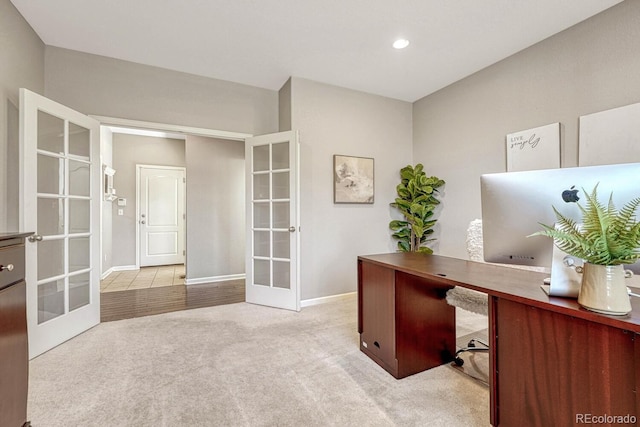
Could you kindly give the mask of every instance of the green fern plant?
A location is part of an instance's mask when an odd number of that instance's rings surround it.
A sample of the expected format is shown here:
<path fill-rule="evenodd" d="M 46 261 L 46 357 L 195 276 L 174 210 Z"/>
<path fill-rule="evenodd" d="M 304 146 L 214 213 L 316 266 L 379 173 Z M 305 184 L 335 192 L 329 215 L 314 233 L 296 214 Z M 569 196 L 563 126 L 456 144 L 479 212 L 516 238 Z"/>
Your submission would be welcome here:
<path fill-rule="evenodd" d="M 597 184 L 589 195 L 585 191 L 586 203 L 586 208 L 577 203 L 582 213 L 582 224 L 564 216 L 553 206 L 557 220 L 556 227 L 541 224 L 544 229 L 531 235 L 543 235 L 553 238 L 555 244 L 560 250 L 593 264 L 606 265 L 633 264 L 640 258 L 640 222 L 636 221 L 635 213 L 640 205 L 640 197 L 634 199 L 629 202 L 619 211 L 615 208 L 611 195 L 607 206 L 597 200 Z"/>
<path fill-rule="evenodd" d="M 426 177 L 422 164 L 418 164 L 414 167 L 409 165 L 400 170 L 401 182 L 396 188 L 398 197 L 390 205 L 398 209 L 404 216 L 404 220 L 392 220 L 388 227 L 395 232 L 391 235 L 398 240 L 398 249 L 403 252 L 414 252 L 433 253 L 432 249 L 425 245 L 429 242 L 436 240 L 427 238 L 434 232 L 433 227 L 437 221 L 433 217 L 435 208 L 440 202 L 436 197 L 439 188 L 446 183 L 437 177 Z"/>

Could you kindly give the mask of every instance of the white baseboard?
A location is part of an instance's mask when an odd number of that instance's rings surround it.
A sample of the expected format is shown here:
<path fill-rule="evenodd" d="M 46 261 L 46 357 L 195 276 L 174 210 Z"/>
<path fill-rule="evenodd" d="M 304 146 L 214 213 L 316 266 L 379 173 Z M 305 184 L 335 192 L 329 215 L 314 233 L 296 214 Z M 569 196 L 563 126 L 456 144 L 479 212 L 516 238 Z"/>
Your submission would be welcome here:
<path fill-rule="evenodd" d="M 301 301 L 301 308 L 307 307 L 315 305 L 327 303 L 346 298 L 353 296 L 357 292 L 351 292 L 347 293 L 329 296 L 317 298 L 304 300 Z"/>
<path fill-rule="evenodd" d="M 107 277 L 112 273 L 114 272 L 113 268 L 110 268 L 104 272 L 101 276 L 101 280 L 105 279 Z"/>
<path fill-rule="evenodd" d="M 139 266 L 133 265 L 125 265 L 121 266 L 113 266 L 112 269 L 114 271 L 122 271 L 139 270 Z"/>
<path fill-rule="evenodd" d="M 101 276 L 101 280 L 106 278 L 107 277 L 112 273 L 118 271 L 126 271 L 137 270 L 140 268 L 134 265 L 126 265 L 124 266 L 114 266 L 105 271 Z"/>
<path fill-rule="evenodd" d="M 241 274 L 235 274 L 231 275 L 217 276 L 198 278 L 185 279 L 185 284 L 190 285 L 219 282 L 232 280 L 245 279 L 245 273 Z"/>

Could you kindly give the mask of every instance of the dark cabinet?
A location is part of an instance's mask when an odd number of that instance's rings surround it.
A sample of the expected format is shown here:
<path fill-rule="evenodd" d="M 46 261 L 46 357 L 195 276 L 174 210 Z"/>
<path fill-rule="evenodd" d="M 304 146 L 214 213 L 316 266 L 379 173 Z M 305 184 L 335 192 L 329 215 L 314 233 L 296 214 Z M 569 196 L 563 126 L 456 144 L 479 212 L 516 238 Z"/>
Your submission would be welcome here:
<path fill-rule="evenodd" d="M 26 284 L 24 280 L 24 235 L 6 234 L 0 233 L 0 426 L 7 427 L 18 427 L 29 424 L 27 420 L 28 362 L 28 347 L 26 309 Z"/>
<path fill-rule="evenodd" d="M 455 352 L 455 308 L 447 304 L 445 298 L 446 292 L 451 286 L 411 275 L 370 262 L 358 261 L 358 293 L 360 349 L 372 359 L 396 378 L 402 378 L 448 362 Z"/>

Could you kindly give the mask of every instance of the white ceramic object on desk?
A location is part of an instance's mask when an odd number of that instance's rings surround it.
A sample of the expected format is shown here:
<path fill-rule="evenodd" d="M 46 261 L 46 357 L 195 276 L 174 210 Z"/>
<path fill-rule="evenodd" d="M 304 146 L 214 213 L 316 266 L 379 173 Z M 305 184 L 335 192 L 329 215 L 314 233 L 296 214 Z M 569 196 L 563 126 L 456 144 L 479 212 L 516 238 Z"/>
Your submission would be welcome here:
<path fill-rule="evenodd" d="M 626 315 L 632 310 L 625 280 L 633 275 L 632 271 L 627 270 L 621 265 L 608 266 L 585 263 L 582 269 L 582 282 L 578 298 L 578 303 L 586 309 L 603 314 L 614 315 Z"/>

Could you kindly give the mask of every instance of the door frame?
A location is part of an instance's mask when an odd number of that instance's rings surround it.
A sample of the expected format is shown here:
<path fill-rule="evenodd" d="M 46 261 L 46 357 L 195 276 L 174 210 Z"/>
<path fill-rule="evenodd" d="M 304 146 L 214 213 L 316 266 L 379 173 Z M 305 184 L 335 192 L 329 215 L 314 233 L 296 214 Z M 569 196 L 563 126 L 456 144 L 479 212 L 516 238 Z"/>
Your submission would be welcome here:
<path fill-rule="evenodd" d="M 186 233 L 187 229 L 186 224 L 187 215 L 186 206 L 186 167 L 156 165 L 136 164 L 136 201 L 135 199 L 136 207 L 136 267 L 140 269 L 140 250 L 141 246 L 140 239 L 140 198 L 141 194 L 140 190 L 140 173 L 142 168 L 152 169 L 173 170 L 181 170 L 184 174 L 185 181 L 183 183 L 183 203 L 182 210 L 185 218 L 181 222 L 183 237 L 182 248 L 185 253 L 184 258 L 184 263 L 186 267 Z"/>

